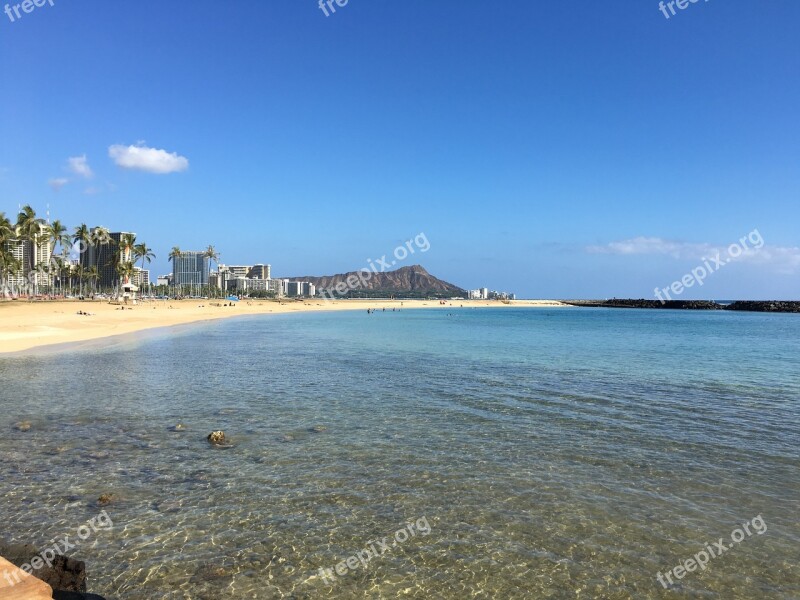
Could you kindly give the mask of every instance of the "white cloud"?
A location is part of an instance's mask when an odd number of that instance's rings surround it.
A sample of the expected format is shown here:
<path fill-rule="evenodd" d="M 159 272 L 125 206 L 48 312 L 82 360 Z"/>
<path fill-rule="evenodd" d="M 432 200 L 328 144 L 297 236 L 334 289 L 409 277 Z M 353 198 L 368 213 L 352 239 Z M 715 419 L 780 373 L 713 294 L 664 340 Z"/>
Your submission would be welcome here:
<path fill-rule="evenodd" d="M 679 259 L 702 261 L 718 255 L 730 261 L 742 261 L 771 266 L 782 273 L 793 273 L 800 270 L 800 247 L 766 245 L 758 229 L 727 246 L 716 245 L 708 243 L 679 242 L 656 237 L 638 237 L 606 244 L 586 247 L 587 252 L 594 254 L 603 254 L 623 256 L 646 255 L 661 255 Z"/>
<path fill-rule="evenodd" d="M 793 274 L 800 271 L 800 247 L 764 246 L 759 252 L 748 252 L 741 258 L 750 260 L 754 263 L 774 266 L 781 274 Z"/>
<path fill-rule="evenodd" d="M 677 258 L 698 258 L 712 250 L 712 245 L 703 243 L 691 243 L 672 241 L 656 237 L 639 237 L 614 242 L 601 246 L 590 246 L 586 249 L 589 253 L 602 254 L 629 255 L 649 255 L 654 254 L 667 255 Z"/>
<path fill-rule="evenodd" d="M 65 184 L 69 183 L 69 179 L 65 178 L 53 178 L 48 181 L 48 185 L 55 191 L 58 192 Z"/>
<path fill-rule="evenodd" d="M 165 174 L 187 170 L 189 163 L 188 159 L 175 153 L 170 153 L 165 150 L 146 147 L 142 141 L 134 145 L 129 146 L 119 145 L 113 145 L 109 147 L 109 155 L 120 168 L 139 170 L 157 174 Z"/>
<path fill-rule="evenodd" d="M 85 154 L 81 156 L 71 157 L 68 160 L 68 167 L 70 171 L 84 178 L 92 178 L 94 174 L 87 161 L 87 157 Z"/>

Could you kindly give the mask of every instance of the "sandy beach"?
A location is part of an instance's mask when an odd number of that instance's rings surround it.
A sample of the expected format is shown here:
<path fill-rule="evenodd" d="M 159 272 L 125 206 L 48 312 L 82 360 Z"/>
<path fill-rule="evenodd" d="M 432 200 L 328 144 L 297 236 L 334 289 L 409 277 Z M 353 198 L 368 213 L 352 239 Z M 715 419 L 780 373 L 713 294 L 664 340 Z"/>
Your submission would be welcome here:
<path fill-rule="evenodd" d="M 402 309 L 470 307 L 526 307 L 567 306 L 558 301 L 538 300 L 518 300 L 507 304 L 497 301 L 448 301 L 443 306 L 436 300 L 348 300 L 330 301 L 314 299 L 301 300 L 244 300 L 233 304 L 220 300 L 154 300 L 122 308 L 107 301 L 0 301 L 0 354 L 24 351 L 49 345 L 81 342 L 152 329 L 245 315 L 274 314 L 310 311 L 329 311 L 403 308 Z"/>

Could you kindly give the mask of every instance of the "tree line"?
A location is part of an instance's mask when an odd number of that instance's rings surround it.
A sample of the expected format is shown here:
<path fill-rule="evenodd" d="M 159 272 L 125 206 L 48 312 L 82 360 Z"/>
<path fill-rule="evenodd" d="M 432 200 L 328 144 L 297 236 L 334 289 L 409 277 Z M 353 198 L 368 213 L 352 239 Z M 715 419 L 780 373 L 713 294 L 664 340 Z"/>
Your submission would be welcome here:
<path fill-rule="evenodd" d="M 78 292 L 81 296 L 86 292 L 98 293 L 98 282 L 101 276 L 98 266 L 111 266 L 119 280 L 114 283 L 128 283 L 135 272 L 136 263 L 140 262 L 142 271 L 155 257 L 154 251 L 144 242 L 138 241 L 133 234 L 124 234 L 117 244 L 107 228 L 99 226 L 90 228 L 84 223 L 77 226 L 71 233 L 61 220 L 55 220 L 49 223 L 37 216 L 35 211 L 29 204 L 19 210 L 16 221 L 11 221 L 4 212 L 0 212 L 0 281 L 6 294 L 13 289 L 12 280 L 25 276 L 27 280 L 22 286 L 27 293 L 57 295 Z M 96 264 L 86 267 L 80 256 L 92 246 L 98 251 Z M 22 258 L 15 256 L 14 247 L 17 242 L 28 242 L 31 250 L 23 254 Z M 37 262 L 37 249 L 47 246 L 49 256 L 39 256 Z M 78 260 L 71 259 L 77 252 Z"/>

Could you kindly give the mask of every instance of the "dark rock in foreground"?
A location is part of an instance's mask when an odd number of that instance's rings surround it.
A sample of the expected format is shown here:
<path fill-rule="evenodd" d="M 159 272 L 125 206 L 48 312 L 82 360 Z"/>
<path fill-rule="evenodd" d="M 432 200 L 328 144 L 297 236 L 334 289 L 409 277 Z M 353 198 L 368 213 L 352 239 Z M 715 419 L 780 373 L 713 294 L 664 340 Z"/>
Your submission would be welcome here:
<path fill-rule="evenodd" d="M 83 593 L 79 592 L 59 591 L 53 591 L 53 600 L 106 600 L 102 597 L 94 594 Z"/>
<path fill-rule="evenodd" d="M 31 572 L 34 576 L 48 584 L 55 590 L 62 590 L 72 592 L 86 592 L 86 571 L 84 562 L 58 555 L 52 561 L 52 566 L 43 565 L 40 569 Z M 20 568 L 24 565 L 29 564 L 34 557 L 40 556 L 40 551 L 31 544 L 7 544 L 0 541 L 0 555 L 13 564 Z"/>

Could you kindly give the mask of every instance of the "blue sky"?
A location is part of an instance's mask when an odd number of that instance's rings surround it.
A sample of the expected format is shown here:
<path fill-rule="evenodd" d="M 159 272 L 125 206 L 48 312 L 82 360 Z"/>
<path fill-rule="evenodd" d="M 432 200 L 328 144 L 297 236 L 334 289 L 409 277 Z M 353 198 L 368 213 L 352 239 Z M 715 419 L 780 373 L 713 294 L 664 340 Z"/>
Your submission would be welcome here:
<path fill-rule="evenodd" d="M 692 4 L 667 20 L 652 0 L 608 2 L 353 0 L 326 18 L 315 0 L 271 0 L 264 2 L 53 1 L 13 21 L 0 13 L 0 88 L 4 99 L 0 119 L 0 210 L 12 215 L 27 202 L 72 226 L 81 222 L 134 232 L 156 250 L 154 274 L 170 271 L 166 257 L 173 244 L 187 250 L 214 244 L 228 264 L 271 262 L 274 275 L 330 274 L 360 268 L 423 231 L 431 250 L 401 264 L 422 263 L 432 273 L 461 286 L 506 289 L 525 297 L 646 297 L 680 279 L 709 255 L 757 229 L 765 243 L 683 293 L 682 298 L 800 298 L 800 47 L 796 34 L 800 5 L 796 1 L 714 0 Z"/>

